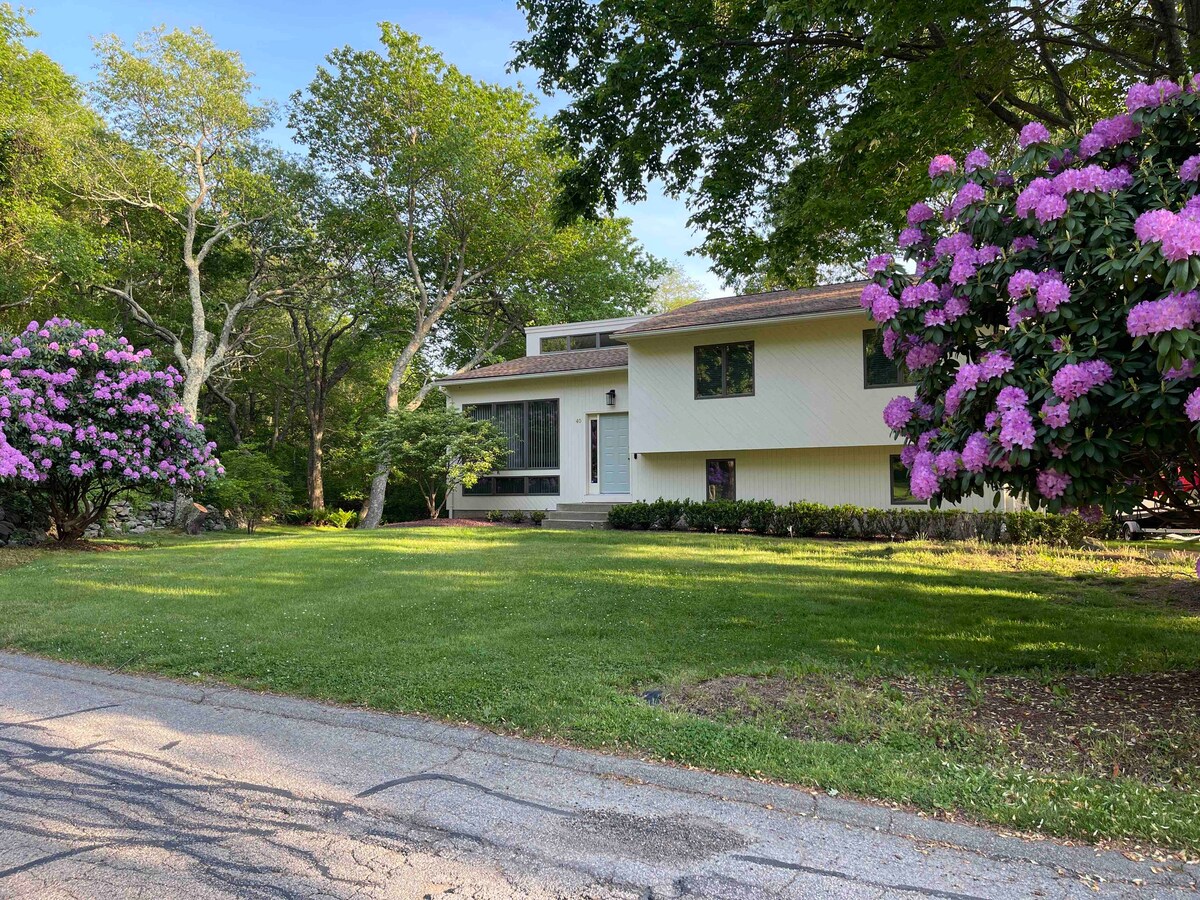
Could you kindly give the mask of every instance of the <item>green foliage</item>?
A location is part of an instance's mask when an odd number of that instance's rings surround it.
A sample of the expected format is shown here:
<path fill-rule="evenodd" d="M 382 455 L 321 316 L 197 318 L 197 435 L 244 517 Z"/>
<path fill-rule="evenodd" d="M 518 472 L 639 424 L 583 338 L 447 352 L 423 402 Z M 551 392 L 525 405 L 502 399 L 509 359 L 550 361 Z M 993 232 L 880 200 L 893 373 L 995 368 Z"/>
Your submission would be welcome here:
<path fill-rule="evenodd" d="M 504 521 L 506 515 L 504 511 L 497 509 L 487 511 L 486 515 L 486 519 L 488 522 L 497 523 Z"/>
<path fill-rule="evenodd" d="M 558 0 L 521 0 L 531 37 L 518 43 L 516 65 L 539 69 L 541 88 L 571 100 L 558 116 L 568 147 L 581 156 L 564 181 L 566 205 L 578 212 L 643 198 L 647 180 L 660 180 L 669 194 L 687 195 L 693 223 L 705 236 L 701 249 L 727 277 L 748 278 L 760 288 L 814 282 L 821 267 L 854 267 L 892 242 L 891 226 L 924 191 L 923 161 L 942 151 L 959 155 L 977 146 L 998 150 L 1031 118 L 1066 127 L 1114 112 L 1129 74 L 1188 76 L 1200 66 L 1198 23 L 1176 15 L 1177 4 L 1122 0 L 1107 4 L 1012 4 L 998 0 L 961 4 L 874 0 L 853 4 L 813 4 L 799 0 L 681 3 L 676 0 L 598 0 L 568 4 Z"/>
<path fill-rule="evenodd" d="M 822 536 L 831 538 L 969 540 L 1077 547 L 1087 539 L 1114 536 L 1116 529 L 1111 519 L 1095 521 L 1076 514 L 1053 514 L 1031 511 L 1007 512 L 927 509 L 921 508 L 866 508 L 848 504 L 830 506 L 804 501 L 781 505 L 768 500 L 660 501 L 617 504 L 609 511 L 608 522 L 612 528 L 625 530 L 672 529 L 682 520 L 691 531 L 733 533 L 747 529 L 761 535 L 803 538 Z"/>
<path fill-rule="evenodd" d="M 221 460 L 225 470 L 224 476 L 205 488 L 201 501 L 213 505 L 244 524 L 251 534 L 264 520 L 284 515 L 289 508 L 292 497 L 280 471 L 265 454 L 248 447 L 222 452 Z"/>
<path fill-rule="evenodd" d="M 543 510 L 538 510 L 537 509 L 529 511 L 529 521 L 536 527 L 540 527 L 546 518 L 547 513 Z"/>
<path fill-rule="evenodd" d="M 416 484 L 426 502 L 430 518 L 437 518 L 444 506 L 447 493 L 457 487 L 472 487 L 478 480 L 496 469 L 507 453 L 507 441 L 490 423 L 475 420 L 456 409 L 423 407 L 417 410 L 395 413 L 381 418 L 364 437 L 369 459 L 387 461 L 399 476 Z"/>
<path fill-rule="evenodd" d="M 290 525 L 326 526 L 336 528 L 353 528 L 357 523 L 358 515 L 356 511 L 333 508 L 294 507 L 279 515 L 283 522 Z"/>
<path fill-rule="evenodd" d="M 522 524 L 526 519 L 526 511 L 518 509 L 509 511 L 506 517 L 507 521 L 513 524 L 518 525 Z"/>

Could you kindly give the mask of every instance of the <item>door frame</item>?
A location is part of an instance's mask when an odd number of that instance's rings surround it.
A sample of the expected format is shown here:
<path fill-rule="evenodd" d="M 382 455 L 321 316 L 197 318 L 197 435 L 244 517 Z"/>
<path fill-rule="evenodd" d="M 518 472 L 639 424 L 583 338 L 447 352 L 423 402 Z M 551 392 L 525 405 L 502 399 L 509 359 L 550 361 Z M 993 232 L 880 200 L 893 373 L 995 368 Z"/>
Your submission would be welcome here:
<path fill-rule="evenodd" d="M 632 455 L 628 450 L 630 486 L 625 492 L 604 493 L 601 489 L 602 466 L 599 456 L 600 448 L 600 419 L 611 416 L 624 416 L 628 421 L 629 411 L 593 412 L 586 417 L 585 461 L 586 469 L 586 496 L 626 496 L 631 492 L 632 468 Z M 596 481 L 592 480 L 592 472 L 595 471 Z M 595 434 L 595 442 L 592 441 Z"/>

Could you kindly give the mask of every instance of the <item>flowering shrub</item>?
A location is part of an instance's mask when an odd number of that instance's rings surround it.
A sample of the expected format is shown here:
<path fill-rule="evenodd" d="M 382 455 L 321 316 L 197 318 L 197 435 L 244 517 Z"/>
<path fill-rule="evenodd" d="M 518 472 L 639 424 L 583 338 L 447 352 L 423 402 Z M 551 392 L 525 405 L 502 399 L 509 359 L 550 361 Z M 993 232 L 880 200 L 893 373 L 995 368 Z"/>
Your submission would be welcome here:
<path fill-rule="evenodd" d="M 46 499 L 60 540 L 77 540 L 89 525 L 101 520 L 110 501 L 123 491 L 160 485 L 201 484 L 223 472 L 202 429 L 185 415 L 174 390 L 183 379 L 172 367 L 160 372 L 152 367 L 149 350 L 136 351 L 125 339 L 58 317 L 41 325 L 32 321 L 22 334 L 0 338 L 0 477 Z"/>
<path fill-rule="evenodd" d="M 1183 86 L 1166 81 L 1130 88 L 1126 113 L 1100 121 L 1083 134 L 1054 136 L 1041 122 L 1024 127 L 1012 158 L 996 163 L 983 151 L 972 151 L 962 162 L 940 155 L 929 166 L 934 198 L 912 207 L 897 241 L 908 265 L 886 255 L 870 260 L 862 304 L 879 324 L 884 352 L 907 370 L 916 386 L 915 398 L 897 397 L 884 410 L 884 422 L 906 443 L 902 456 L 914 495 L 937 504 L 1000 487 L 1054 510 L 1098 506 L 1110 512 L 1131 509 L 1148 498 L 1200 514 L 1200 371 L 1200 154 L 1196 154 L 1200 79 Z"/>

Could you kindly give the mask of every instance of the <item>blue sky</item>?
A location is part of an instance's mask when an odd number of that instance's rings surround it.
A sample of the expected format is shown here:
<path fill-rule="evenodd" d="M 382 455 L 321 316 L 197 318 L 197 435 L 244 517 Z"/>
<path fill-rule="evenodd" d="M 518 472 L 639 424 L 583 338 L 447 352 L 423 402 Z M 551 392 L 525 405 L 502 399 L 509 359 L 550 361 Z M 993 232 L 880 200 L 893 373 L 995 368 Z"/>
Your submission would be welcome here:
<path fill-rule="evenodd" d="M 215 0 L 202 4 L 148 0 L 49 0 L 35 7 L 29 22 L 40 34 L 32 43 L 81 79 L 91 78 L 92 37 L 113 33 L 127 40 L 159 23 L 175 27 L 203 26 L 223 48 L 240 51 L 262 94 L 283 103 L 292 92 L 307 85 L 318 62 L 334 47 L 348 44 L 358 47 L 376 46 L 379 21 L 387 20 L 417 34 L 461 69 L 479 79 L 508 84 L 520 82 L 540 97 L 547 115 L 562 105 L 562 98 L 545 97 L 536 91 L 534 72 L 508 73 L 507 65 L 512 56 L 512 43 L 526 34 L 524 18 L 513 0 L 402 0 L 344 0 L 340 2 L 309 0 Z M 722 293 L 720 279 L 711 273 L 706 259 L 685 254 L 701 240 L 686 226 L 687 212 L 683 203 L 666 198 L 652 183 L 647 201 L 620 209 L 633 220 L 635 234 L 651 252 L 677 264 L 704 285 L 709 296 Z M 282 144 L 288 141 L 286 129 L 280 125 L 273 136 Z"/>

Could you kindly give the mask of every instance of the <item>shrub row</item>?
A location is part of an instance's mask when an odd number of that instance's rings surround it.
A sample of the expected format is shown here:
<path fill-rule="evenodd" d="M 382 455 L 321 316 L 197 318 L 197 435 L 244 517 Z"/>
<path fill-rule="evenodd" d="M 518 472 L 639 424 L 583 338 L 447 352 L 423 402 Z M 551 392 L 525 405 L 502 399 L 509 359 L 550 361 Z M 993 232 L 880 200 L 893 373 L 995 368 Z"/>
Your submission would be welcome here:
<path fill-rule="evenodd" d="M 546 517 L 546 512 L 542 510 L 516 510 L 504 511 L 496 509 L 488 511 L 485 518 L 490 522 L 509 522 L 513 524 L 523 524 L 527 519 L 535 526 L 540 526 Z"/>
<path fill-rule="evenodd" d="M 943 540 L 975 539 L 992 542 L 1044 543 L 1058 545 L 1079 545 L 1084 539 L 1109 536 L 1114 528 L 1109 520 L 1095 522 L 1075 514 L 1051 514 L 1029 511 L 1009 512 L 991 511 L 935 510 L 920 508 L 877 509 L 846 504 L 833 506 L 801 501 L 780 506 L 772 501 L 680 501 L 660 499 L 653 502 L 638 502 L 613 506 L 608 515 L 609 526 L 618 529 L 651 529 L 670 530 L 681 526 L 694 531 L 734 533 L 741 531 L 785 537 L 811 537 L 821 535 L 836 538 L 923 538 Z"/>

